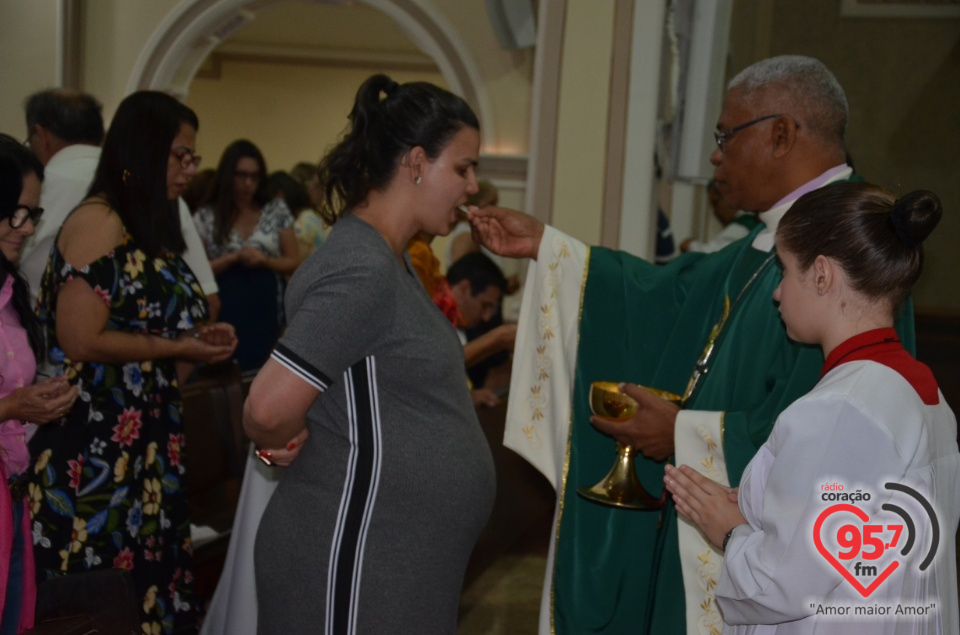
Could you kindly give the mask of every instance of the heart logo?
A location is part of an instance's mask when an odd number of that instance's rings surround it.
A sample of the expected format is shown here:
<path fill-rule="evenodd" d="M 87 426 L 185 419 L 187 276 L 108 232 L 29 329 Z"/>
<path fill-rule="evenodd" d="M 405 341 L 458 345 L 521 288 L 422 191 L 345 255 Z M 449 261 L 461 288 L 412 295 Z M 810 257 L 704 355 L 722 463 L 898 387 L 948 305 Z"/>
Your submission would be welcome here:
<path fill-rule="evenodd" d="M 884 582 L 898 567 L 900 563 L 894 559 L 868 586 L 864 587 L 857 578 L 853 576 L 850 572 L 824 545 L 821 538 L 821 528 L 828 517 L 835 513 L 842 512 L 848 512 L 854 514 L 865 523 L 869 521 L 869 516 L 862 510 L 854 505 L 846 504 L 836 504 L 824 510 L 818 517 L 814 527 L 814 541 L 818 551 L 865 599 Z"/>

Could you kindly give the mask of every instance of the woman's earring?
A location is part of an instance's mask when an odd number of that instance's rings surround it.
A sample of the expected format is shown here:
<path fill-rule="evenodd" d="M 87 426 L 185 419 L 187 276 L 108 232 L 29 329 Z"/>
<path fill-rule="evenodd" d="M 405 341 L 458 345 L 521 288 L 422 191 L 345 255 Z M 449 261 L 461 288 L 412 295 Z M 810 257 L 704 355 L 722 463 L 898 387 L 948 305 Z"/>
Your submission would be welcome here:
<path fill-rule="evenodd" d="M 415 184 L 418 185 L 421 183 L 421 176 L 418 175 L 415 179 Z"/>
<path fill-rule="evenodd" d="M 131 171 L 124 169 L 122 173 L 122 181 L 125 186 L 126 184 L 128 179 L 131 175 Z"/>

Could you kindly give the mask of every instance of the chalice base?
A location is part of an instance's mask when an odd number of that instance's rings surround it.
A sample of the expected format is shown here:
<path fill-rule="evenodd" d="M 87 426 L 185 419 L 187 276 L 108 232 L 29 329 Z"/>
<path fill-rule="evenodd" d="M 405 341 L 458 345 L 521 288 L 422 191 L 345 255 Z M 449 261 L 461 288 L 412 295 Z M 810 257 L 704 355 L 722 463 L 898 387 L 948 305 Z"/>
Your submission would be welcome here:
<path fill-rule="evenodd" d="M 582 487 L 577 489 L 577 493 L 581 496 L 596 503 L 627 509 L 644 510 L 656 510 L 663 506 L 666 498 L 657 499 L 652 497 L 642 486 L 636 476 L 634 465 L 633 453 L 631 449 L 618 444 L 618 457 L 614 466 L 604 479 L 591 487 Z"/>

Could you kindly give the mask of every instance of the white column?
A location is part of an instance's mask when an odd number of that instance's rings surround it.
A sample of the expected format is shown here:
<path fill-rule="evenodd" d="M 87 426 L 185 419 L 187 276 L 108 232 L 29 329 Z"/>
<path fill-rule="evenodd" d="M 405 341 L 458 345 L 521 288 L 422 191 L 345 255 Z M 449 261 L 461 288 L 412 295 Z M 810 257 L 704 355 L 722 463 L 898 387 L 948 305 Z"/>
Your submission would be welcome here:
<path fill-rule="evenodd" d="M 627 138 L 625 156 L 625 176 L 623 190 L 619 248 L 647 259 L 653 259 L 656 221 L 656 209 L 654 191 L 654 151 L 656 139 L 656 117 L 658 108 L 660 63 L 665 14 L 665 2 L 637 2 L 634 11 L 629 94 L 628 93 Z"/>

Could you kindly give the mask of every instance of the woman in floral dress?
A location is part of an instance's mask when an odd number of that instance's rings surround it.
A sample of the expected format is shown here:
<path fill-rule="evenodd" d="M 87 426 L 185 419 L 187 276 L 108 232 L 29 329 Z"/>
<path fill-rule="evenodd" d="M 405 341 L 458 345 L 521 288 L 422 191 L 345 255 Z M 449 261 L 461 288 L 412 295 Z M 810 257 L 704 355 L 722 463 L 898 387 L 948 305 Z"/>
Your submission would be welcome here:
<path fill-rule="evenodd" d="M 28 491 L 32 516 L 38 579 L 108 567 L 131 570 L 141 602 L 144 633 L 169 633 L 193 626 L 197 608 L 192 598 L 192 560 L 186 497 L 185 450 L 176 360 L 214 363 L 230 357 L 237 343 L 231 327 L 223 324 L 205 325 L 208 304 L 193 274 L 180 256 L 184 248 L 175 202 L 200 161 L 193 151 L 198 123 L 194 112 L 163 93 L 142 91 L 129 96 L 120 104 L 107 136 L 91 192 L 96 192 L 68 216 L 55 243 L 41 287 L 39 318 L 47 336 L 49 361 L 79 387 L 80 398 L 65 420 L 44 427 L 29 443 L 34 462 Z"/>

